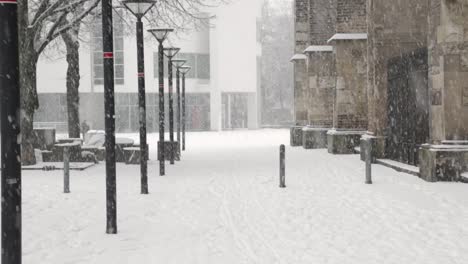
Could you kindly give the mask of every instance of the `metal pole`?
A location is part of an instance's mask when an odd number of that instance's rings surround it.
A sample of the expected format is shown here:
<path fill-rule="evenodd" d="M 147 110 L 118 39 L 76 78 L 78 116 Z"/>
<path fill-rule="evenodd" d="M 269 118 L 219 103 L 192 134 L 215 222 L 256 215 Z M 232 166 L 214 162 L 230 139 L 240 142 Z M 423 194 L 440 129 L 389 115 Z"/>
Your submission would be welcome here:
<path fill-rule="evenodd" d="M 368 184 L 372 184 L 372 151 L 373 153 L 372 146 L 372 141 L 371 139 L 367 139 L 366 142 L 366 182 L 364 183 Z"/>
<path fill-rule="evenodd" d="M 159 84 L 159 137 L 158 152 L 158 156 L 160 164 L 160 176 L 165 176 L 165 153 L 164 149 L 165 145 L 165 111 L 164 100 L 165 102 L 164 95 L 164 48 L 161 40 L 159 44 Z"/>
<path fill-rule="evenodd" d="M 186 104 L 185 87 L 185 80 L 186 74 L 184 73 L 182 73 L 182 150 L 185 151 L 185 140 L 186 122 Z"/>
<path fill-rule="evenodd" d="M 70 160 L 69 158 L 70 156 L 69 151 L 69 147 L 64 147 L 63 150 L 64 171 L 64 193 L 70 193 L 70 168 L 69 164 Z"/>
<path fill-rule="evenodd" d="M 112 0 L 102 0 L 102 21 L 103 43 L 104 71 L 104 87 L 105 121 L 105 128 L 106 136 L 105 140 L 106 154 L 106 213 L 107 221 L 106 232 L 109 234 L 117 234 L 117 222 L 116 185 L 116 169 L 115 146 L 115 116 L 114 93 L 114 70 L 113 47 L 113 23 L 112 14 L 113 10 L 112 5 Z"/>
<path fill-rule="evenodd" d="M 137 48 L 138 70 L 138 86 L 139 108 L 140 134 L 140 153 L 141 151 L 140 160 L 141 184 L 141 194 L 148 194 L 147 160 L 148 155 L 147 146 L 147 140 L 146 117 L 146 103 L 145 80 L 144 55 L 143 25 L 142 21 L 139 16 L 136 24 L 137 40 Z"/>
<path fill-rule="evenodd" d="M 280 188 L 286 188 L 285 179 L 285 145 L 281 145 L 280 148 Z"/>
<path fill-rule="evenodd" d="M 174 153 L 173 145 L 174 143 L 174 119 L 173 98 L 173 78 L 172 61 L 172 57 L 168 57 L 168 71 L 169 77 L 168 75 L 169 87 L 169 122 L 170 142 L 170 164 L 174 164 L 174 158 L 175 160 Z"/>
<path fill-rule="evenodd" d="M 178 150 L 177 150 L 180 156 L 181 150 L 181 103 L 180 84 L 180 71 L 178 67 L 177 66 L 176 73 L 176 82 L 177 102 L 177 121 L 176 119 L 177 125 L 177 140 Z"/>
<path fill-rule="evenodd" d="M 10 264 L 20 264 L 22 261 L 21 234 L 22 236 L 21 191 L 21 160 L 20 141 L 17 140 L 20 133 L 20 96 L 19 73 L 18 31 L 17 20 L 17 5 L 16 1 L 0 1 L 0 100 L 1 128 L 1 160 L 2 168 L 1 172 L 2 204 L 1 212 L 2 222 L 1 232 L 2 242 L 2 254 L 1 263 Z"/>

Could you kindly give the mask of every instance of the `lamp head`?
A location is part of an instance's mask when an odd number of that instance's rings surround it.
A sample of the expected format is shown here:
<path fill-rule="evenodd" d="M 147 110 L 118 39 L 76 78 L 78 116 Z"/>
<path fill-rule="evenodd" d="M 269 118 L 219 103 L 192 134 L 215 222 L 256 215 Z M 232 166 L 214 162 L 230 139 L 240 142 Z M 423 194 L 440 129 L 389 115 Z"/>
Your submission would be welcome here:
<path fill-rule="evenodd" d="M 175 59 L 173 60 L 172 61 L 173 65 L 177 68 L 179 68 L 183 66 L 186 62 L 186 60 L 180 59 Z"/>
<path fill-rule="evenodd" d="M 191 69 L 191 67 L 189 66 L 182 66 L 179 68 L 180 72 L 182 72 L 184 74 L 188 73 Z"/>
<path fill-rule="evenodd" d="M 161 43 L 165 41 L 169 33 L 173 32 L 174 30 L 175 29 L 165 28 L 157 28 L 155 29 L 149 29 L 148 32 L 149 32 Z"/>
<path fill-rule="evenodd" d="M 180 48 L 168 47 L 170 48 L 164 48 L 164 52 L 165 56 L 172 59 L 180 50 Z"/>
<path fill-rule="evenodd" d="M 122 5 L 133 14 L 138 18 L 140 18 L 144 17 L 147 12 L 156 4 L 156 0 L 123 0 L 125 1 L 121 1 Z"/>

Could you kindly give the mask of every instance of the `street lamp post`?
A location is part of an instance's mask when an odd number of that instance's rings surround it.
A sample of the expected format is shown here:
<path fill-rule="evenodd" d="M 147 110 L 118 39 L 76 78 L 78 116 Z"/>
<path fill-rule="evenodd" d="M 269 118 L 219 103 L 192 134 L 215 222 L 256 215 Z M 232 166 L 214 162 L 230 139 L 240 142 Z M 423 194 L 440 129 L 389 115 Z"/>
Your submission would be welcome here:
<path fill-rule="evenodd" d="M 0 1 L 0 93 L 1 135 L 1 162 L 2 166 L 1 175 L 2 194 L 1 209 L 2 254 L 1 263 L 20 264 L 22 260 L 21 237 L 22 232 L 21 225 L 21 161 L 20 140 L 17 139 L 20 135 L 20 96 L 19 73 L 18 27 L 17 22 L 18 14 L 16 1 Z"/>
<path fill-rule="evenodd" d="M 138 85 L 139 111 L 140 133 L 140 161 L 141 183 L 141 194 L 148 194 L 148 188 L 147 165 L 148 158 L 147 139 L 146 116 L 146 102 L 145 81 L 144 58 L 143 24 L 142 19 L 151 8 L 155 5 L 156 1 L 152 0 L 126 0 L 121 3 L 137 18 L 136 27 L 137 41 Z"/>
<path fill-rule="evenodd" d="M 180 81 L 180 69 L 186 62 L 186 60 L 176 59 L 178 60 L 172 60 L 173 64 L 176 68 L 176 84 L 177 104 L 177 117 L 176 121 L 177 125 L 177 142 L 178 150 L 177 150 L 180 155 L 181 151 L 181 102 Z"/>
<path fill-rule="evenodd" d="M 183 66 L 179 68 L 182 74 L 182 150 L 185 151 L 185 140 L 186 122 L 186 95 L 185 97 L 186 73 L 188 73 L 191 69 L 191 67 L 189 66 Z"/>
<path fill-rule="evenodd" d="M 166 39 L 168 34 L 174 30 L 172 29 L 158 28 L 148 30 L 157 40 L 159 44 L 159 51 L 158 49 L 159 59 L 159 71 L 158 75 L 159 81 L 159 132 L 158 153 L 158 157 L 160 164 L 160 176 L 165 176 L 165 156 L 164 152 L 165 130 L 165 120 L 164 97 L 164 48 L 163 43 Z"/>
<path fill-rule="evenodd" d="M 117 234 L 117 214 L 116 191 L 116 168 L 115 145 L 115 110 L 114 87 L 114 67 L 113 44 L 113 13 L 112 0 L 102 0 L 102 20 L 104 72 L 104 93 L 105 115 L 105 129 L 106 167 L 106 217 L 107 221 L 106 230 L 107 234 Z"/>
<path fill-rule="evenodd" d="M 173 92 L 173 78 L 172 61 L 173 57 L 181 50 L 179 48 L 175 48 L 171 47 L 172 48 L 165 48 L 164 51 L 165 54 L 168 59 L 168 73 L 169 95 L 169 122 L 170 144 L 170 164 L 174 164 L 175 157 L 174 152 L 174 125 Z"/>

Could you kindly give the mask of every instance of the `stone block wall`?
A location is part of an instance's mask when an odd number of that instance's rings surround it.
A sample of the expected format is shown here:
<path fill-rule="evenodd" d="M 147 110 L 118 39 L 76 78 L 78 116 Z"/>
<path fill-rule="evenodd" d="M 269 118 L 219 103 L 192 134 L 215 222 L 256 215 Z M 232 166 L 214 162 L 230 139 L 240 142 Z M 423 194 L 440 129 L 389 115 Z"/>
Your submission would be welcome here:
<path fill-rule="evenodd" d="M 328 45 L 327 41 L 330 37 L 334 35 L 335 31 L 336 15 L 336 8 L 337 0 L 309 0 L 309 45 Z"/>
<path fill-rule="evenodd" d="M 334 63 L 334 56 L 332 52 L 315 52 L 308 54 L 308 86 L 309 94 L 308 121 L 310 126 L 314 127 L 331 128 L 333 121 L 333 102 L 335 86 L 335 79 L 336 77 Z"/>
<path fill-rule="evenodd" d="M 367 130 L 368 109 L 367 104 L 367 39 L 363 38 L 358 40 L 351 40 L 349 39 L 332 41 L 334 47 L 336 63 L 336 91 L 334 115 L 334 128 L 342 129 Z M 364 34 L 367 32 L 366 23 L 366 0 L 338 0 L 337 9 L 337 19 L 336 30 L 337 34 Z"/>
<path fill-rule="evenodd" d="M 341 33 L 363 33 L 367 32 L 366 2 L 366 0 L 338 0 L 337 5 L 337 13 L 336 32 Z"/>
<path fill-rule="evenodd" d="M 308 53 L 308 98 L 308 124 L 313 127 L 329 128 L 332 126 L 333 114 L 333 103 L 335 84 L 335 78 L 334 57 L 331 51 L 318 51 L 316 52 Z M 309 29 L 309 40 L 308 45 L 317 46 L 329 45 L 326 41 L 335 34 L 336 12 L 336 6 L 337 0 L 309 0 L 309 19 L 308 23 Z"/>
<path fill-rule="evenodd" d="M 295 106 L 295 121 L 296 125 L 308 125 L 308 110 L 310 106 L 308 96 L 309 94 L 307 80 L 307 69 L 306 60 L 298 60 L 294 62 L 294 79 L 295 81 L 294 86 L 295 92 L 294 90 Z"/>
<path fill-rule="evenodd" d="M 309 42 L 309 14 L 308 12 L 309 0 L 295 0 L 295 11 L 294 9 L 295 17 L 295 23 L 294 27 L 295 33 L 295 54 L 301 54 L 307 46 Z"/>

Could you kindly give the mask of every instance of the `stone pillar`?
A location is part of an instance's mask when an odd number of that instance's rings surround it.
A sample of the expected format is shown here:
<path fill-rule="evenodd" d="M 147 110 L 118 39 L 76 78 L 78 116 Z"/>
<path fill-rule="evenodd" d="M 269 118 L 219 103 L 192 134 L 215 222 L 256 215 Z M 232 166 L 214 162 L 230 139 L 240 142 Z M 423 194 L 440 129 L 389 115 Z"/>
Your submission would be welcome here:
<path fill-rule="evenodd" d="M 367 0 L 367 17 L 368 39 L 367 55 L 368 65 L 368 89 L 367 93 L 368 101 L 368 134 L 375 137 L 375 144 L 373 148 L 377 159 L 384 157 L 385 151 L 385 138 L 388 125 L 387 106 L 387 64 L 390 59 L 412 51 L 422 47 L 426 47 L 427 39 L 427 16 L 429 9 L 428 0 L 395 1 L 381 0 Z"/>
<path fill-rule="evenodd" d="M 307 80 L 306 57 L 302 53 L 307 46 L 309 35 L 309 28 L 308 24 L 309 14 L 308 10 L 309 0 L 295 0 L 294 7 L 295 19 L 294 23 L 295 39 L 295 53 L 291 60 L 294 64 L 294 111 L 295 125 L 299 125 L 303 126 L 307 124 L 307 88 L 306 84 Z"/>
<path fill-rule="evenodd" d="M 303 147 L 307 149 L 314 148 L 326 148 L 326 133 L 332 126 L 333 100 L 335 84 L 335 74 L 333 48 L 327 44 L 327 40 L 335 33 L 336 9 L 336 0 L 308 0 L 308 47 L 303 51 L 307 56 L 307 93 L 304 94 L 307 102 L 307 119 L 308 127 L 303 130 Z"/>
<path fill-rule="evenodd" d="M 308 24 L 309 18 L 309 0 L 294 0 L 294 12 L 295 16 L 294 27 L 294 33 L 295 53 L 291 59 L 294 64 L 294 125 L 291 129 L 291 133 L 290 142 L 291 146 L 302 146 L 302 127 L 308 124 L 308 109 L 307 75 L 306 56 L 302 52 L 307 46 L 309 35 L 309 28 Z"/>
<path fill-rule="evenodd" d="M 333 113 L 333 101 L 335 86 L 335 73 L 333 49 L 332 46 L 324 45 L 311 45 L 303 52 L 307 54 L 308 90 L 308 128 L 303 130 L 303 147 L 307 149 L 320 148 L 326 148 L 326 133 L 332 127 Z M 316 143 L 318 142 L 325 142 L 323 143 Z"/>
<path fill-rule="evenodd" d="M 431 143 L 421 148 L 419 157 L 420 161 L 420 173 L 422 178 L 429 181 L 454 181 L 459 180 L 460 173 L 467 171 L 468 157 L 468 37 L 468 0 L 430 0 L 428 45 L 429 55 L 429 88 L 431 97 L 430 128 Z"/>
<path fill-rule="evenodd" d="M 355 152 L 355 148 L 360 144 L 360 137 L 365 134 L 367 127 L 367 49 L 366 0 L 338 0 L 337 5 L 337 14 L 336 33 L 329 41 L 334 47 L 336 74 L 336 86 L 334 102 L 333 130 L 328 134 L 328 140 L 329 152 L 333 154 L 351 154 Z"/>
<path fill-rule="evenodd" d="M 308 122 L 307 119 L 308 105 L 307 98 L 308 93 L 306 84 L 307 78 L 306 60 L 306 56 L 302 54 L 295 54 L 291 60 L 294 64 L 294 111 L 295 125 L 305 126 Z"/>

